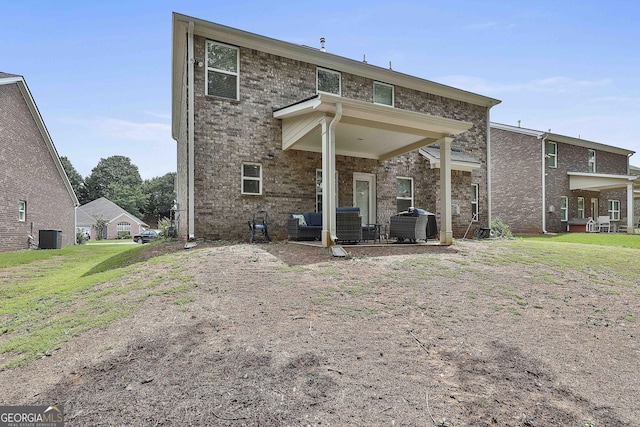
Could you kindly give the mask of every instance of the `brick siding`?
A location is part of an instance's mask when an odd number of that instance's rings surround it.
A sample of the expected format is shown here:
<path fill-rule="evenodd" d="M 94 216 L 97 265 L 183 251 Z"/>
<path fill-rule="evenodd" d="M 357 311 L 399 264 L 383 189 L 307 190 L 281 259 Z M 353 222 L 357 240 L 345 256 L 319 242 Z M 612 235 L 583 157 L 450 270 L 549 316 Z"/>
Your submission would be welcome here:
<path fill-rule="evenodd" d="M 247 222 L 252 212 L 259 209 L 267 210 L 272 217 L 271 234 L 279 238 L 286 238 L 286 218 L 289 212 L 315 210 L 315 169 L 321 169 L 321 154 L 295 150 L 282 151 L 282 121 L 273 118 L 273 110 L 295 103 L 316 94 L 316 65 L 293 60 L 250 49 L 240 48 L 240 102 L 205 95 L 205 68 L 195 67 L 195 175 L 195 236 L 210 239 L 245 239 L 249 236 Z M 454 228 L 457 234 L 463 233 L 471 216 L 470 187 L 472 182 L 480 184 L 481 213 L 486 214 L 486 130 L 487 108 L 477 106 L 401 87 L 395 87 L 395 107 L 473 123 L 472 128 L 454 140 L 453 145 L 476 157 L 483 166 L 474 172 L 455 172 L 452 178 L 452 202 L 461 205 L 461 215 L 454 217 Z M 431 170 L 427 160 L 416 151 L 384 162 L 360 158 L 337 156 L 336 165 L 338 172 L 339 206 L 353 206 L 353 172 L 375 174 L 377 190 L 377 221 L 385 224 L 396 211 L 396 176 L 414 177 L 415 187 L 415 205 L 440 215 L 439 169 Z M 180 234 L 186 237 L 187 213 L 183 208 L 187 206 L 186 167 L 186 134 L 181 136 L 178 148 L 178 189 Z M 374 80 L 342 72 L 342 97 L 372 102 Z M 263 170 L 263 192 L 261 196 L 241 195 L 241 166 L 243 162 L 261 163 Z M 205 38 L 195 36 L 195 58 L 205 58 Z M 182 118 L 186 122 L 186 112 Z"/>
<path fill-rule="evenodd" d="M 2 164 L 0 171 L 0 250 L 28 249 L 28 235 L 35 237 L 34 243 L 38 245 L 39 229 L 53 229 L 62 231 L 62 245 L 75 244 L 75 235 L 74 204 L 25 100 L 17 84 L 0 85 L 0 157 Z M 21 200 L 27 202 L 26 221 L 18 221 L 18 204 Z"/>

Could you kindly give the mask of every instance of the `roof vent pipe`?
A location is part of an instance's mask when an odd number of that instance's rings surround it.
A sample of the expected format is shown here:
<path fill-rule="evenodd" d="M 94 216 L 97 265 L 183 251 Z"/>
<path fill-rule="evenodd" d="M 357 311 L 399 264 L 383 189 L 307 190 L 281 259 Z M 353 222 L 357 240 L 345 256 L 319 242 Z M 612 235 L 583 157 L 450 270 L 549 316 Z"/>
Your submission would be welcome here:
<path fill-rule="evenodd" d="M 320 49 L 322 52 L 326 52 L 325 45 L 325 38 L 323 37 L 320 38 L 321 47 Z"/>

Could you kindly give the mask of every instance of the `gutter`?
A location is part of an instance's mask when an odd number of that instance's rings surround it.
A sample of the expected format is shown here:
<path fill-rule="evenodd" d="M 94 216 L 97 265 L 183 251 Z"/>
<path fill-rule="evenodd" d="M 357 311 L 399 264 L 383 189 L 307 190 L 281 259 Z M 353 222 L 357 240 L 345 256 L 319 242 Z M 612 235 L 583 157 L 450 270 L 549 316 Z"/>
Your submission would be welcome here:
<path fill-rule="evenodd" d="M 541 140 L 541 188 L 542 198 L 541 196 L 542 204 L 542 234 L 548 234 L 548 231 L 546 229 L 546 167 L 545 169 L 546 161 L 546 152 L 545 148 L 547 137 L 546 133 Z"/>
<path fill-rule="evenodd" d="M 187 59 L 188 75 L 187 81 L 188 87 L 188 121 L 187 125 L 188 133 L 188 221 L 188 239 L 192 241 L 195 237 L 194 214 L 194 203 L 195 199 L 194 180 L 195 165 L 194 158 L 194 103 L 194 22 L 190 20 L 188 28 L 188 61 Z"/>
<path fill-rule="evenodd" d="M 492 220 L 492 191 L 491 158 L 491 132 L 490 109 L 492 107 L 487 107 L 487 123 L 486 127 L 487 131 L 486 143 L 487 149 L 487 160 L 486 164 L 487 170 L 487 215 L 488 227 L 491 228 Z"/>
<path fill-rule="evenodd" d="M 323 149 L 323 195 L 323 209 L 326 213 L 327 222 L 326 223 L 326 233 L 323 237 L 323 246 L 333 246 L 338 237 L 331 233 L 335 232 L 336 218 L 335 185 L 335 129 L 342 117 L 343 110 L 341 101 L 335 104 L 335 115 L 328 126 L 327 133 L 326 154 Z M 324 177 L 325 169 L 327 175 Z"/>

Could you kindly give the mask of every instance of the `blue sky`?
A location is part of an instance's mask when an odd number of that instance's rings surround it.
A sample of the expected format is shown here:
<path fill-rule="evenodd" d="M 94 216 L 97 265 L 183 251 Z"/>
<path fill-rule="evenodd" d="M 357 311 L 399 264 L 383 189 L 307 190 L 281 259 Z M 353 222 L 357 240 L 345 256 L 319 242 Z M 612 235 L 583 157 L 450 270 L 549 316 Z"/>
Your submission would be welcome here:
<path fill-rule="evenodd" d="M 328 52 L 356 59 L 387 68 L 390 60 L 394 70 L 503 100 L 491 110 L 492 121 L 543 130 L 635 150 L 631 163 L 640 166 L 640 48 L 639 3 L 630 1 L 455 1 L 277 1 L 118 1 L 100 2 L 26 0 L 4 4 L 0 16 L 0 71 L 24 75 L 60 155 L 66 156 L 85 178 L 100 159 L 115 155 L 129 156 L 145 180 L 176 170 L 176 144 L 170 133 L 171 12 L 174 11 L 293 43 L 319 47 L 319 37 L 325 37 Z"/>

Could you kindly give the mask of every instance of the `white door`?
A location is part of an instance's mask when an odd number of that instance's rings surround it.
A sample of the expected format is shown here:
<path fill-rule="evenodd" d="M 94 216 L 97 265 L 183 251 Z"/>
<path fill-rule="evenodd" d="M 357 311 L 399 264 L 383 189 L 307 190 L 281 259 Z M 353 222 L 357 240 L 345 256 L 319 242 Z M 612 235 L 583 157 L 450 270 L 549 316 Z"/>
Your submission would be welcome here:
<path fill-rule="evenodd" d="M 359 207 L 363 224 L 375 224 L 377 219 L 376 210 L 375 174 L 359 173 L 354 173 L 353 180 L 353 205 Z"/>

